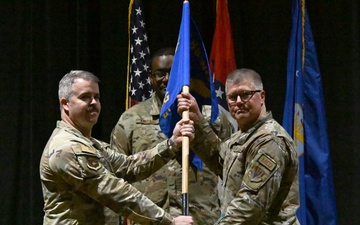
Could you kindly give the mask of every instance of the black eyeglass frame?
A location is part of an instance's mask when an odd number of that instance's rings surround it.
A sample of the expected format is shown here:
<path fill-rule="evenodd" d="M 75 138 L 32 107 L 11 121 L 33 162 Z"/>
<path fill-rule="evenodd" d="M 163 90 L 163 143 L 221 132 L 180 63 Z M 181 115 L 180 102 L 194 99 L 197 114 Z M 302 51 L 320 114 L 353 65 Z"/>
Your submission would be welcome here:
<path fill-rule="evenodd" d="M 258 93 L 262 91 L 263 90 L 245 90 L 238 93 L 231 94 L 226 96 L 229 102 L 233 102 L 232 103 L 237 101 L 238 97 L 239 96 L 242 102 L 247 102 L 253 97 L 255 93 Z"/>
<path fill-rule="evenodd" d="M 158 81 L 159 80 L 163 80 L 166 76 L 166 75 L 170 76 L 170 69 L 169 71 L 161 70 L 157 70 L 153 72 L 150 71 L 150 73 L 156 77 Z"/>

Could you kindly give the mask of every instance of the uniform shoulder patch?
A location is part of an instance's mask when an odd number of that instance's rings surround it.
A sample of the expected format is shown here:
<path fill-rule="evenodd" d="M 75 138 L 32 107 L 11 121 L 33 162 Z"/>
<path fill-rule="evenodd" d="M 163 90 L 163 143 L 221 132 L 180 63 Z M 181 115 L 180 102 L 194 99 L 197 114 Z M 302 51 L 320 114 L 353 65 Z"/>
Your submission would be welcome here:
<path fill-rule="evenodd" d="M 101 165 L 96 157 L 87 157 L 87 166 L 88 168 L 96 171 L 97 170 L 101 167 Z"/>
<path fill-rule="evenodd" d="M 87 156 L 86 158 L 87 162 L 87 166 L 89 169 L 97 171 L 101 166 L 100 162 L 99 164 L 99 159 L 96 157 L 91 156 Z M 82 153 L 85 153 L 96 154 L 96 151 L 87 146 L 83 145 L 81 145 L 81 149 Z"/>
<path fill-rule="evenodd" d="M 276 166 L 276 162 L 268 156 L 264 154 L 262 154 L 258 160 L 258 162 L 270 171 L 273 171 L 274 170 Z"/>
<path fill-rule="evenodd" d="M 269 180 L 276 170 L 276 163 L 271 157 L 266 154 L 262 153 L 262 154 L 256 156 L 256 159 L 250 165 L 250 166 L 245 173 L 243 180 L 243 181 L 245 185 L 253 190 L 258 190 Z"/>

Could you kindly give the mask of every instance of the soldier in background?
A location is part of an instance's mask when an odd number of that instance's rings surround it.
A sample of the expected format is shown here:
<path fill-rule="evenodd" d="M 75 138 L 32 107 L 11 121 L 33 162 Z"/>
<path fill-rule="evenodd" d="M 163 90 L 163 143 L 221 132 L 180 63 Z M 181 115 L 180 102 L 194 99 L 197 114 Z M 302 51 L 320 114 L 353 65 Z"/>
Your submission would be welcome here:
<path fill-rule="evenodd" d="M 226 91 L 227 101 L 231 115 L 237 122 L 240 130 L 232 135 L 229 139 L 224 142 L 210 129 L 208 122 L 204 119 L 194 98 L 189 94 L 178 94 L 178 111 L 190 110 L 190 119 L 194 120 L 196 131 L 196 138 L 191 145 L 196 153 L 217 175 L 222 175 L 223 181 L 223 191 L 221 199 L 221 209 L 222 215 L 217 224 L 299 224 L 295 213 L 299 206 L 298 171 L 298 163 L 297 154 L 293 140 L 281 125 L 274 120 L 271 113 L 266 111 L 265 100 L 265 93 L 260 75 L 253 70 L 247 69 L 238 69 L 229 74 L 226 81 Z"/>
<path fill-rule="evenodd" d="M 188 216 L 173 217 L 155 204 L 127 182 L 132 182 L 145 178 L 176 156 L 177 149 L 181 146 L 183 134 L 193 140 L 193 128 L 192 121 L 181 120 L 174 129 L 172 137 L 161 142 L 149 150 L 129 157 L 109 148 L 109 144 L 97 140 L 91 136 L 92 128 L 97 122 L 101 110 L 99 86 L 99 79 L 91 73 L 84 71 L 71 71 L 63 77 L 59 83 L 59 95 L 61 118 L 53 132 L 43 152 L 40 163 L 40 172 L 44 201 L 44 225 L 57 224 L 68 225 L 72 224 L 87 225 L 115 225 L 119 223 L 119 214 L 142 224 L 192 224 L 192 218 Z"/>
<path fill-rule="evenodd" d="M 174 48 L 163 48 L 154 53 L 150 61 L 150 71 L 149 75 L 155 94 L 150 98 L 133 106 L 121 115 L 118 122 L 112 131 L 110 144 L 113 148 L 117 148 L 125 154 L 132 155 L 153 147 L 167 138 L 161 130 L 159 123 L 159 117 L 168 82 L 170 71 L 174 57 Z M 139 182 L 133 183 L 134 186 L 159 206 L 174 216 L 182 215 L 182 202 L 181 193 L 182 183 L 181 153 L 176 160 L 172 160 L 150 177 Z M 188 192 L 189 200 L 189 213 L 193 218 L 195 224 L 214 224 L 220 215 L 217 185 L 219 179 L 204 164 L 202 170 L 200 170 L 190 163 L 189 174 L 189 188 Z M 224 114 L 220 114 L 217 120 L 212 127 L 219 137 L 224 138 L 229 137 L 233 131 L 233 127 Z M 211 112 L 211 106 L 204 106 L 202 112 L 207 119 L 210 120 Z"/>

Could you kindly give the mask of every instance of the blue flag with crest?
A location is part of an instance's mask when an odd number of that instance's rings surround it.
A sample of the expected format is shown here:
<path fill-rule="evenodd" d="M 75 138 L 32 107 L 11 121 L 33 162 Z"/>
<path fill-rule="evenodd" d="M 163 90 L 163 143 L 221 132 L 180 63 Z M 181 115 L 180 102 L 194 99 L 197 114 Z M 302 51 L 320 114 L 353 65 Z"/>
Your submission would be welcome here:
<path fill-rule="evenodd" d="M 298 151 L 299 163 L 300 207 L 297 213 L 299 220 L 302 225 L 333 225 L 337 224 L 335 196 L 332 173 L 332 167 L 329 147 L 325 114 L 324 101 L 320 72 L 316 52 L 315 45 L 304 0 L 293 0 L 293 18 L 291 35 L 288 53 L 287 76 L 287 86 L 283 120 L 283 126 L 294 139 Z"/>
<path fill-rule="evenodd" d="M 175 124 L 182 118 L 177 112 L 177 101 L 176 97 L 182 90 L 182 86 L 190 86 L 190 92 L 196 99 L 201 110 L 202 105 L 211 105 L 211 123 L 215 122 L 219 112 L 217 99 L 211 74 L 209 67 L 207 54 L 200 34 L 195 23 L 190 16 L 190 7 L 188 1 L 184 1 L 180 29 L 178 37 L 178 41 L 171 70 L 163 105 L 160 114 L 160 126 L 163 132 L 167 137 L 171 137 Z M 192 163 L 200 169 L 202 169 L 202 164 L 199 158 L 190 150 L 190 155 Z"/>

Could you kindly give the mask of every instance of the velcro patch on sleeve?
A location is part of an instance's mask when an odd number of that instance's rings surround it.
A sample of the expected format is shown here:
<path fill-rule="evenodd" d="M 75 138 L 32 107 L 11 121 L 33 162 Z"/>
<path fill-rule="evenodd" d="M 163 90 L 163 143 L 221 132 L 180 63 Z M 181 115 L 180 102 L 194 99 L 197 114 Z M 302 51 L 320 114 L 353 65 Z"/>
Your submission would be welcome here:
<path fill-rule="evenodd" d="M 251 182 L 255 182 L 256 183 L 261 182 L 265 179 L 262 178 L 266 175 L 266 171 L 262 168 L 258 166 L 254 166 L 251 170 L 250 175 L 249 173 L 249 177 L 251 181 Z"/>
<path fill-rule="evenodd" d="M 144 119 L 140 119 L 135 122 L 138 124 L 151 125 L 155 125 L 159 124 L 159 120 Z"/>
<path fill-rule="evenodd" d="M 81 145 L 81 151 L 85 153 L 97 154 L 96 153 L 96 151 L 92 149 L 87 146 L 83 145 Z"/>
<path fill-rule="evenodd" d="M 245 185 L 253 190 L 258 190 L 269 180 L 276 170 L 276 165 L 277 165 L 275 161 L 265 154 L 261 154 L 260 156 L 257 156 L 247 169 L 244 176 L 243 181 Z"/>
<path fill-rule="evenodd" d="M 101 163 L 100 165 L 99 160 L 95 157 L 87 157 L 87 164 L 88 168 L 96 171 L 101 167 Z"/>
<path fill-rule="evenodd" d="M 270 171 L 273 171 L 274 170 L 276 166 L 276 162 L 268 156 L 264 154 L 258 159 L 259 163 L 260 163 L 266 168 Z"/>
<path fill-rule="evenodd" d="M 96 150 L 90 147 L 83 144 L 77 144 L 71 146 L 77 156 L 78 161 L 80 165 L 84 170 L 84 176 L 88 176 L 87 173 L 87 171 L 98 171 L 102 166 L 102 165 L 96 153 Z"/>

